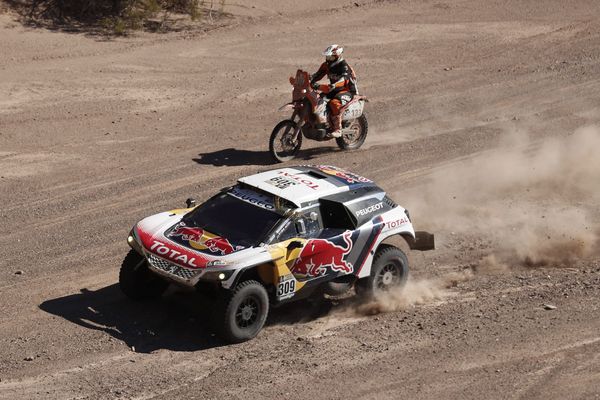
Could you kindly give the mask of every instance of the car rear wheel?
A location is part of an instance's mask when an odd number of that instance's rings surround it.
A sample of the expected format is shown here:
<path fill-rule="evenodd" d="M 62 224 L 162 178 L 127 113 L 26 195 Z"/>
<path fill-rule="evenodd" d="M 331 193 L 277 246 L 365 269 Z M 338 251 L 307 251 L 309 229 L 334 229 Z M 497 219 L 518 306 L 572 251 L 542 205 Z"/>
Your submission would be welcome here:
<path fill-rule="evenodd" d="M 169 283 L 163 280 L 151 272 L 148 268 L 146 258 L 133 249 L 131 249 L 123 261 L 120 271 L 119 278 L 119 285 L 124 294 L 128 297 L 134 300 L 142 300 L 160 297 L 168 287 Z"/>
<path fill-rule="evenodd" d="M 408 262 L 407 258 L 403 251 L 394 246 L 383 244 L 379 246 L 375 255 L 372 266 L 370 276 L 362 279 L 357 282 L 355 289 L 359 295 L 367 297 L 373 297 L 382 294 L 391 290 L 403 287 L 406 283 L 409 275 Z"/>
<path fill-rule="evenodd" d="M 264 286 L 258 282 L 253 280 L 248 280 L 239 284 L 235 289 L 224 306 L 223 315 L 223 322 L 221 328 L 222 338 L 231 343 L 240 343 L 254 338 L 264 326 L 269 310 L 269 300 L 267 292 Z"/>

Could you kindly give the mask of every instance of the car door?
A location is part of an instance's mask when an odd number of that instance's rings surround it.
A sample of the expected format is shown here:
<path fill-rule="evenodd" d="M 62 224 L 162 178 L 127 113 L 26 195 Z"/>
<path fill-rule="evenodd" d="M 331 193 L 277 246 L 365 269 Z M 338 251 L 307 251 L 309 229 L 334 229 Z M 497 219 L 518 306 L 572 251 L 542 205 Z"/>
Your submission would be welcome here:
<path fill-rule="evenodd" d="M 299 282 L 331 275 L 347 274 L 352 272 L 352 266 L 346 259 L 352 248 L 352 231 L 338 228 L 329 229 L 323 228 L 323 221 L 317 208 L 300 215 L 295 219 L 294 224 L 298 234 L 298 240 L 290 242 L 290 246 L 297 246 L 301 248 L 294 260 L 289 265 L 291 272 Z"/>

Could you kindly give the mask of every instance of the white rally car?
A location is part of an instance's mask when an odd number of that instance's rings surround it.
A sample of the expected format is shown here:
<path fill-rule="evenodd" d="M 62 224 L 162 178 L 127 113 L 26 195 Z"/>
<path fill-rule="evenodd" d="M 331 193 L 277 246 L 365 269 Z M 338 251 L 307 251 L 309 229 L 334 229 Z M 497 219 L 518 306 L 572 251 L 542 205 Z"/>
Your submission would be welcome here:
<path fill-rule="evenodd" d="M 241 178 L 235 185 L 225 188 L 201 205 L 188 204 L 188 208 L 168 211 L 142 219 L 131 230 L 128 241 L 132 249 L 123 261 L 120 273 L 120 286 L 125 294 L 134 300 L 160 296 L 170 283 L 196 288 L 211 296 L 219 310 L 218 329 L 224 339 L 231 342 L 239 342 L 253 338 L 263 327 L 270 307 L 314 295 L 340 294 L 355 287 L 357 291 L 369 295 L 404 283 L 409 275 L 406 255 L 398 248 L 382 242 L 393 235 L 401 235 L 413 250 L 429 250 L 434 248 L 433 235 L 426 232 L 415 232 L 408 211 L 391 200 L 382 189 L 369 179 L 333 166 L 316 165 L 276 169 Z"/>

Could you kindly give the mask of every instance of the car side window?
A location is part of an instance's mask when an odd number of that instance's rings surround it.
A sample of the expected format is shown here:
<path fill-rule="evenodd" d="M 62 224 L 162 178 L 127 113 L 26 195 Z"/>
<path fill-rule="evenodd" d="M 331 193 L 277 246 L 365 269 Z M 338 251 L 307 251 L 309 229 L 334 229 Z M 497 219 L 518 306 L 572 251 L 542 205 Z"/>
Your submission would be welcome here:
<path fill-rule="evenodd" d="M 313 209 L 302 214 L 300 218 L 304 221 L 305 229 L 306 232 L 305 237 L 315 237 L 319 235 L 322 229 L 319 213 Z"/>
<path fill-rule="evenodd" d="M 344 205 L 340 203 L 332 201 L 323 201 L 322 199 L 320 209 L 323 221 L 324 228 L 335 229 L 348 229 L 352 230 L 356 229 L 355 224 Z"/>
<path fill-rule="evenodd" d="M 290 219 L 286 223 L 287 225 L 282 229 L 278 236 L 278 241 L 281 242 L 295 237 L 304 238 L 309 238 L 318 236 L 322 229 L 319 213 L 314 210 L 311 210 Z"/>
<path fill-rule="evenodd" d="M 279 234 L 277 241 L 281 242 L 290 239 L 297 237 L 299 237 L 294 221 L 290 219 L 285 223 L 287 224 Z"/>

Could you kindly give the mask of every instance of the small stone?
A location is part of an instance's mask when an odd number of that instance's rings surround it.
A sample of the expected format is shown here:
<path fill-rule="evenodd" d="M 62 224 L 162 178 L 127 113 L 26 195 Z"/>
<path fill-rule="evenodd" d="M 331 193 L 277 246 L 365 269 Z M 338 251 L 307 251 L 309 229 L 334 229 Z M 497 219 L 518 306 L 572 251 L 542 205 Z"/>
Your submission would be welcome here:
<path fill-rule="evenodd" d="M 34 357 L 32 356 L 28 356 L 23 359 L 26 361 L 33 361 L 34 359 Z"/>
<path fill-rule="evenodd" d="M 449 71 L 452 69 L 448 67 L 446 67 L 445 66 L 444 71 Z"/>
<path fill-rule="evenodd" d="M 131 351 L 136 352 L 135 346 L 131 346 Z"/>
<path fill-rule="evenodd" d="M 553 305 L 549 304 L 544 304 L 544 309 L 547 310 L 553 310 L 557 309 L 557 307 Z"/>
<path fill-rule="evenodd" d="M 13 273 L 16 275 L 23 275 L 24 273 L 24 271 L 22 270 L 18 270 Z"/>

